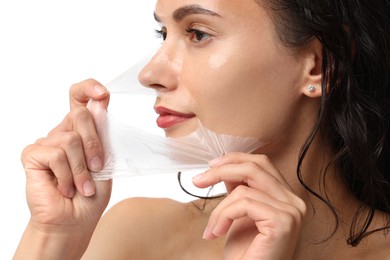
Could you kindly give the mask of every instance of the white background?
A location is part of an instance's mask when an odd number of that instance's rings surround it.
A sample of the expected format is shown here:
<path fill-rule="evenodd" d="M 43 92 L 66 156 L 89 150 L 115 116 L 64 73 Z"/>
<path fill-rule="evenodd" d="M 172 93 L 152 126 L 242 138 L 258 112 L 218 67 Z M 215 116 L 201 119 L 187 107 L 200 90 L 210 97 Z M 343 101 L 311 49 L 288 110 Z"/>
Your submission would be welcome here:
<path fill-rule="evenodd" d="M 159 42 L 155 37 L 156 24 L 153 19 L 153 13 L 155 0 L 131 1 L 125 0 L 70 0 L 64 1 L 42 0 L 0 0 L 0 156 L 1 174 L 0 197 L 0 259 L 11 259 L 13 255 L 29 217 L 29 213 L 25 198 L 25 176 L 20 160 L 21 151 L 25 146 L 46 135 L 48 131 L 59 123 L 68 110 L 68 90 L 72 84 L 88 78 L 95 78 L 104 84 L 116 77 L 150 52 Z M 169 197 L 184 201 L 190 198 L 181 191 L 174 175 L 134 177 L 115 180 L 111 204 L 130 196 L 146 196 Z"/>

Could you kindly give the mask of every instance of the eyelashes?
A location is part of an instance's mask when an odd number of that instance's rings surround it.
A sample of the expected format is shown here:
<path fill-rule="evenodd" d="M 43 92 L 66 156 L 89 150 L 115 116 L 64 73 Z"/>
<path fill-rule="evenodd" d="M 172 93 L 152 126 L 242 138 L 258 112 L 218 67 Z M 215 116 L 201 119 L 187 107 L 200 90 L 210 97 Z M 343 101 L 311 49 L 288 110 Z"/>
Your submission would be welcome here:
<path fill-rule="evenodd" d="M 167 36 L 167 32 L 163 30 L 159 30 L 157 29 L 156 28 L 155 33 L 156 38 L 163 39 L 161 40 L 165 41 Z"/>
<path fill-rule="evenodd" d="M 191 28 L 187 28 L 186 31 L 189 35 L 191 41 L 196 43 L 200 43 L 200 42 L 208 40 L 211 37 L 210 34 L 204 32 L 200 30 Z"/>
<path fill-rule="evenodd" d="M 200 43 L 210 39 L 211 37 L 211 35 L 203 31 L 197 29 L 191 28 L 190 28 L 185 29 L 185 30 L 191 42 L 198 43 Z M 155 32 L 156 38 L 162 39 L 164 41 L 166 40 L 167 36 L 168 35 L 166 30 L 164 29 L 159 29 L 161 30 L 156 29 Z"/>

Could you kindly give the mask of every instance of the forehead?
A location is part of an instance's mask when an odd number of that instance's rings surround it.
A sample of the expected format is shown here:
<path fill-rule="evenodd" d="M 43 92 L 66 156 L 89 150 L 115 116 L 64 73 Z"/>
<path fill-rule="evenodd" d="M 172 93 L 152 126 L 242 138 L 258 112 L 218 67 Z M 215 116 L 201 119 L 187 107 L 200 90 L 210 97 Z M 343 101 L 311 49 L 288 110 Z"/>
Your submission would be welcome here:
<path fill-rule="evenodd" d="M 162 20 L 172 18 L 175 20 L 181 20 L 183 17 L 194 14 L 209 15 L 226 19 L 242 18 L 253 18 L 260 15 L 260 6 L 253 0 L 158 0 L 156 6 L 155 11 L 156 17 Z"/>

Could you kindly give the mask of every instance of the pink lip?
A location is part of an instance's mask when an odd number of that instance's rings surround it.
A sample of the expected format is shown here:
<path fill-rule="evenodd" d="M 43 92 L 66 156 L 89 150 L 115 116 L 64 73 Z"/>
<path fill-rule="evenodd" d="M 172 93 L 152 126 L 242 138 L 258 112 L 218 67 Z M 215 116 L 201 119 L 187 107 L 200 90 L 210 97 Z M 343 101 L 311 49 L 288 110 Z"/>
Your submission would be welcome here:
<path fill-rule="evenodd" d="M 163 129 L 171 127 L 177 124 L 187 120 L 196 116 L 193 114 L 188 114 L 177 112 L 161 106 L 156 106 L 155 109 L 156 113 L 159 114 L 159 115 L 156 121 L 158 127 L 163 128 Z"/>

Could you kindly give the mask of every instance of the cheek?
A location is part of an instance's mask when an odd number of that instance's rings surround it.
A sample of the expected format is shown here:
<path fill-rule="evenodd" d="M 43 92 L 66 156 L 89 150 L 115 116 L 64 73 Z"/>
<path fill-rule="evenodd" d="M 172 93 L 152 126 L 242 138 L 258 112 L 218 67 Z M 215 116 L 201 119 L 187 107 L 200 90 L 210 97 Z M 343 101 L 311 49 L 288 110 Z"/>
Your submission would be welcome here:
<path fill-rule="evenodd" d="M 217 72 L 223 70 L 223 67 L 227 65 L 227 63 L 229 60 L 227 56 L 223 54 L 219 53 L 215 53 L 210 56 L 207 63 L 209 69 L 214 71 Z"/>
<path fill-rule="evenodd" d="M 258 120 L 253 120 L 253 117 L 259 117 L 259 111 L 261 111 L 261 105 L 266 106 L 261 98 L 265 96 L 269 96 L 267 87 L 261 88 L 261 83 L 251 76 L 252 73 L 239 66 L 232 66 L 232 64 L 239 64 L 235 62 L 226 63 L 223 56 L 210 56 L 208 67 L 203 67 L 203 71 L 199 71 L 196 79 L 197 85 L 189 89 L 190 95 L 196 104 L 196 114 L 205 126 L 216 132 L 221 133 L 242 136 L 255 136 L 255 132 L 259 127 Z"/>
<path fill-rule="evenodd" d="M 262 53 L 253 52 L 259 48 L 253 48 L 245 53 L 242 49 L 233 50 L 232 46 L 225 46 L 228 51 L 219 50 L 206 57 L 199 57 L 198 63 L 194 62 L 196 69 L 189 70 L 181 75 L 186 75 L 183 81 L 191 83 L 187 89 L 189 98 L 193 103 L 194 111 L 205 126 L 218 133 L 231 134 L 229 135 L 258 137 L 264 140 L 269 140 L 280 129 L 284 129 L 292 112 L 290 108 L 298 98 L 295 86 L 299 70 L 295 61 L 280 55 L 272 47 L 263 49 Z"/>

